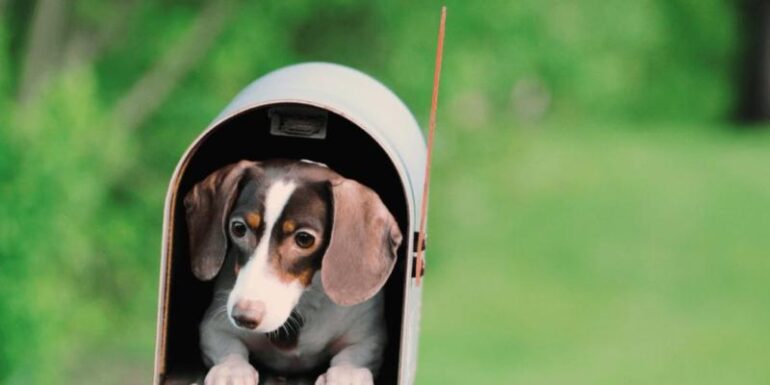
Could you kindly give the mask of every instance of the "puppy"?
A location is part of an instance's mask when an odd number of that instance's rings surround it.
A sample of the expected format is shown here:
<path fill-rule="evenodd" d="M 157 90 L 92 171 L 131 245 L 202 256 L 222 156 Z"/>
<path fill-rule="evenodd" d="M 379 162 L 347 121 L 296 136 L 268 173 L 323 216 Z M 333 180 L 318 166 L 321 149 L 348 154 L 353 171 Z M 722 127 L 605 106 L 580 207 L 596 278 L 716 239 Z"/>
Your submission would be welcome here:
<path fill-rule="evenodd" d="M 193 187 L 184 199 L 189 235 L 192 270 L 197 278 L 209 281 L 216 276 L 214 298 L 200 325 L 200 345 L 205 363 L 210 367 L 204 385 L 257 385 L 262 371 L 285 377 L 317 372 L 316 385 L 371 385 L 380 365 L 386 341 L 382 288 L 393 269 L 402 235 L 394 218 L 374 191 L 319 164 L 305 161 L 273 160 L 261 162 L 244 161 L 224 167 Z M 250 357 L 260 370 L 250 364 Z"/>

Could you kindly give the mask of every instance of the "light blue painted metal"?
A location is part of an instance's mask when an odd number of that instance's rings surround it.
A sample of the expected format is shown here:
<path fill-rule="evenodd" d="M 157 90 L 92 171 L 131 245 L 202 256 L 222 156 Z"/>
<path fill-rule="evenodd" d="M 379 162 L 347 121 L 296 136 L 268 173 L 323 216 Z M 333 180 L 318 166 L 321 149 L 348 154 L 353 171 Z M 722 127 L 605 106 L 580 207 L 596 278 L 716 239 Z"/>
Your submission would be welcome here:
<path fill-rule="evenodd" d="M 280 103 L 298 103 L 318 107 L 345 117 L 371 136 L 389 156 L 401 178 L 410 216 L 408 234 L 405 238 L 409 252 L 406 263 L 403 307 L 404 317 L 403 321 L 398 383 L 402 385 L 413 384 L 416 367 L 417 341 L 418 343 L 422 287 L 415 285 L 412 277 L 414 241 L 412 234 L 419 230 L 419 218 L 426 159 L 426 147 L 424 137 L 414 117 L 400 99 L 384 85 L 371 77 L 351 68 L 331 63 L 305 63 L 285 67 L 261 77 L 242 90 L 224 110 L 191 145 L 181 159 L 173 175 L 166 201 L 162 255 L 158 332 L 158 342 L 156 348 L 156 374 L 160 364 L 160 347 L 165 340 L 165 301 L 167 297 L 170 223 L 177 186 L 187 162 L 208 133 L 220 124 L 244 111 Z"/>

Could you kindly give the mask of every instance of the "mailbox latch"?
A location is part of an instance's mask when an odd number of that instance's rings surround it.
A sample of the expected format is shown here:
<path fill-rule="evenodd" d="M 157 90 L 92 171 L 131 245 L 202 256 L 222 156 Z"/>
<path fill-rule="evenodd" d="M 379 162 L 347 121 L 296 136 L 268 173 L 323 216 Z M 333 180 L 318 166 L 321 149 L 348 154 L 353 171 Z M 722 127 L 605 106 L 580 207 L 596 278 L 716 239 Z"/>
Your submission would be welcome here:
<path fill-rule="evenodd" d="M 413 262 L 412 267 L 412 277 L 415 278 L 417 277 L 417 255 L 422 249 L 423 253 L 423 263 L 420 270 L 419 275 L 424 277 L 425 269 L 425 265 L 424 251 L 426 248 L 427 239 L 423 239 L 422 245 L 418 245 L 419 239 L 419 232 L 415 232 L 413 235 L 413 251 L 414 255 L 412 258 Z"/>
<path fill-rule="evenodd" d="M 283 136 L 307 138 L 318 139 L 325 139 L 327 126 L 328 114 L 326 111 L 316 108 L 308 106 L 281 106 L 272 108 L 267 112 L 270 119 L 270 134 L 277 136 Z"/>

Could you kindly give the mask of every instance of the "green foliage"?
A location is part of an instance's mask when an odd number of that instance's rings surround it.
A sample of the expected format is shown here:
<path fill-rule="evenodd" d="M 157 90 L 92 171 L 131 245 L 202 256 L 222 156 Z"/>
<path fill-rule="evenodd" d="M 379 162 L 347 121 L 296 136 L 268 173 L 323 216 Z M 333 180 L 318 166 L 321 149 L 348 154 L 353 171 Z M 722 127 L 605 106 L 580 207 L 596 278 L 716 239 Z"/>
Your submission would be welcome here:
<path fill-rule="evenodd" d="M 74 360 L 79 347 L 79 338 L 86 338 L 107 325 L 97 301 L 110 290 L 110 285 L 90 286 L 104 252 L 99 246 L 104 239 L 99 229 L 104 222 L 109 223 L 114 219 L 101 207 L 112 204 L 109 193 L 113 170 L 119 169 L 131 144 L 128 139 L 107 130 L 95 130 L 104 119 L 95 92 L 95 80 L 89 68 L 77 68 L 63 73 L 49 85 L 46 93 L 31 106 L 17 106 L 11 122 L 12 131 L 5 135 L 13 150 L 7 153 L 12 189 L 3 190 L 3 241 L 2 261 L 9 263 L 4 292 L 12 293 L 13 309 L 18 312 L 8 320 L 10 334 L 5 339 L 13 360 L 24 360 L 17 363 L 29 370 L 34 363 Z M 28 371 L 16 380 L 25 383 L 48 382 L 54 377 L 55 365 Z"/>
<path fill-rule="evenodd" d="M 644 120 L 707 120 L 726 116 L 732 106 L 732 65 L 736 60 L 735 6 L 724 1 L 664 1 L 650 0 L 630 2 L 619 0 L 545 1 L 526 0 L 514 2 L 502 1 L 485 2 L 483 6 L 466 2 L 449 3 L 451 18 L 447 33 L 447 70 L 453 77 L 449 87 L 476 88 L 492 99 L 497 108 L 506 109 L 511 89 L 518 80 L 524 78 L 539 79 L 552 94 L 555 113 L 581 117 Z M 433 6 L 423 20 L 431 20 Z M 420 34 L 431 36 L 429 28 Z"/>
<path fill-rule="evenodd" d="M 718 0 L 582 0 L 450 1 L 431 215 L 431 238 L 418 383 L 729 383 L 763 383 L 770 376 L 760 359 L 768 356 L 767 268 L 761 262 L 765 250 L 770 186 L 762 180 L 768 135 L 736 136 L 722 122 L 736 102 L 733 69 L 739 44 L 735 4 Z M 157 275 L 163 201 L 169 176 L 184 149 L 242 87 L 272 69 L 299 61 L 322 60 L 350 65 L 371 74 L 395 90 L 424 123 L 429 106 L 439 2 L 279 1 L 235 1 L 213 45 L 184 73 L 164 74 L 175 81 L 161 106 L 135 129 L 115 117 L 116 108 L 165 53 L 184 42 L 210 1 L 75 1 L 67 16 L 62 53 L 34 98 L 18 99 L 34 2 L 10 1 L 5 16 L 0 2 L 0 206 L 0 384 L 126 384 L 149 378 L 152 362 Z M 95 377 L 92 366 L 108 368 Z"/>

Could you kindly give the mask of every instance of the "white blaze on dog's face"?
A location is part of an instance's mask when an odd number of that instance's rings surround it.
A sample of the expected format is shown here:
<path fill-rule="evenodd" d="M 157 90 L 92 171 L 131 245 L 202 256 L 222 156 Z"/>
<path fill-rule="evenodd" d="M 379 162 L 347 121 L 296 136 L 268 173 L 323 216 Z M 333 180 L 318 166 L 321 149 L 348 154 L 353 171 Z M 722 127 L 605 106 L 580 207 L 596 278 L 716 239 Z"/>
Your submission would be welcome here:
<path fill-rule="evenodd" d="M 312 184 L 297 180 L 275 179 L 266 183 L 254 183 L 245 187 L 230 216 L 228 230 L 233 247 L 231 252 L 236 260 L 236 280 L 227 302 L 228 317 L 234 325 L 260 332 L 269 332 L 278 329 L 286 322 L 304 290 L 311 282 L 314 274 L 320 267 L 328 222 L 328 198 L 325 193 L 325 185 L 321 183 Z"/>

